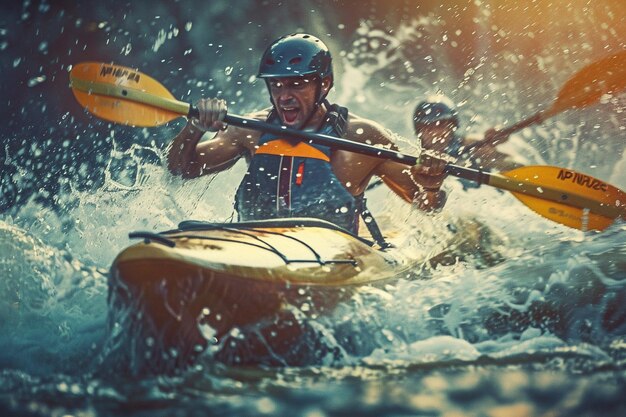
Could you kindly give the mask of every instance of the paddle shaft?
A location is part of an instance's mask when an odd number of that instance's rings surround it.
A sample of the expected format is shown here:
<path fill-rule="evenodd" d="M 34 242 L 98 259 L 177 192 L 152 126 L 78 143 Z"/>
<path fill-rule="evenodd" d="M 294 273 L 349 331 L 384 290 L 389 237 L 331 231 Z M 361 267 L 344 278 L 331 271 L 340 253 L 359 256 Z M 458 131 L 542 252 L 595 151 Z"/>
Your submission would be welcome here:
<path fill-rule="evenodd" d="M 545 186 L 540 187 L 536 184 L 516 178 L 510 178 L 502 174 L 490 173 L 479 170 L 467 168 L 451 164 L 447 164 L 446 169 L 447 174 L 508 191 L 566 204 L 617 217 L 619 213 L 616 209 L 606 206 L 595 200 L 557 188 Z M 225 115 L 224 122 L 243 128 L 261 131 L 299 140 L 303 140 L 320 145 L 328 146 L 369 156 L 386 159 L 412 166 L 419 163 L 419 158 L 389 149 L 381 148 L 332 136 L 311 132 L 302 131 L 272 124 L 258 120 L 245 118 L 234 115 Z M 198 112 L 191 105 L 188 116 L 194 117 Z"/>
<path fill-rule="evenodd" d="M 547 115 L 543 112 L 539 112 L 509 127 L 499 130 L 497 130 L 495 134 L 495 139 L 500 138 L 504 139 L 497 143 L 503 142 L 512 134 L 534 124 L 540 123 L 544 121 L 550 114 Z M 482 141 L 475 142 L 466 146 L 464 151 L 469 151 L 472 149 L 483 146 L 491 142 L 490 141 L 480 140 Z"/>
<path fill-rule="evenodd" d="M 504 128 L 495 132 L 495 139 L 500 138 L 504 139 L 497 143 L 500 143 L 504 142 L 512 134 L 525 128 L 535 124 L 541 123 L 548 118 L 559 113 L 564 110 L 553 107 L 545 111 L 541 111 L 506 128 Z M 481 141 L 475 142 L 466 146 L 464 150 L 468 151 L 474 148 L 483 146 L 489 143 L 488 141 L 482 140 Z"/>
<path fill-rule="evenodd" d="M 226 115 L 224 119 L 226 123 L 240 127 L 264 132 L 287 137 L 293 139 L 301 140 L 320 145 L 333 147 L 352 152 L 361 154 L 390 160 L 412 166 L 417 164 L 419 160 L 417 157 L 405 154 L 391 149 L 372 146 L 370 145 L 319 133 L 303 131 L 267 123 L 259 120 L 249 119 L 234 115 Z"/>

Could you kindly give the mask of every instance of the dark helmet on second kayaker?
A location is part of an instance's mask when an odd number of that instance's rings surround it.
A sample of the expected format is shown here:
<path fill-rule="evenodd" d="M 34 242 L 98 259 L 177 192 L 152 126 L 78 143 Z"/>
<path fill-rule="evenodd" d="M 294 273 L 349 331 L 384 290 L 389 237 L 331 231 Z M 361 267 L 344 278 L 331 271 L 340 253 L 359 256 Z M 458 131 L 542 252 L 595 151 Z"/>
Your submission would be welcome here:
<path fill-rule="evenodd" d="M 452 122 L 454 126 L 457 130 L 460 124 L 457 110 L 456 110 L 452 101 L 445 96 L 437 95 L 419 103 L 418 104 L 415 109 L 413 117 L 413 123 L 416 133 L 419 133 L 419 131 L 422 126 L 435 124 L 448 121 Z"/>
<path fill-rule="evenodd" d="M 413 125 L 416 133 L 422 142 L 422 146 L 428 149 L 433 149 L 447 153 L 451 155 L 458 156 L 462 143 L 462 139 L 455 134 L 460 125 L 458 113 L 452 101 L 444 95 L 438 94 L 429 97 L 424 101 L 418 103 L 414 111 L 413 118 Z M 440 131 L 441 127 L 445 130 Z"/>
<path fill-rule="evenodd" d="M 273 42 L 266 50 L 262 56 L 257 77 L 265 79 L 299 77 L 310 75 L 316 75 L 320 81 L 330 76 L 330 85 L 328 89 L 332 88 L 333 82 L 332 57 L 328 48 L 321 40 L 314 36 L 302 33 L 298 33 L 284 36 Z M 320 87 L 318 91 L 316 105 L 322 103 L 325 98 Z"/>

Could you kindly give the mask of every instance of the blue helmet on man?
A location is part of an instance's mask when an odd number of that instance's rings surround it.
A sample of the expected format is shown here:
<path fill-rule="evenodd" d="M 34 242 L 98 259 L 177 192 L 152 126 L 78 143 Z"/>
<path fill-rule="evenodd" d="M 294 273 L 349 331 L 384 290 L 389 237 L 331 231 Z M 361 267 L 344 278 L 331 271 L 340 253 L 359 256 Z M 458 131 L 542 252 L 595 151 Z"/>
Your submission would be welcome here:
<path fill-rule="evenodd" d="M 453 102 L 449 98 L 442 94 L 436 94 L 417 104 L 413 116 L 413 125 L 416 133 L 419 137 L 423 133 L 425 128 L 436 126 L 452 126 L 451 135 L 446 151 L 450 155 L 458 156 L 462 149 L 463 142 L 463 138 L 457 135 L 456 132 L 460 126 L 460 121 L 458 113 Z"/>
<path fill-rule="evenodd" d="M 257 77 L 266 79 L 273 78 L 279 78 L 300 77 L 310 75 L 318 76 L 319 82 L 330 75 L 330 88 L 333 84 L 332 58 L 328 48 L 321 40 L 314 36 L 303 33 L 296 33 L 281 37 L 272 43 L 266 50 L 262 56 Z M 321 103 L 323 99 L 320 88 L 317 102 Z"/>

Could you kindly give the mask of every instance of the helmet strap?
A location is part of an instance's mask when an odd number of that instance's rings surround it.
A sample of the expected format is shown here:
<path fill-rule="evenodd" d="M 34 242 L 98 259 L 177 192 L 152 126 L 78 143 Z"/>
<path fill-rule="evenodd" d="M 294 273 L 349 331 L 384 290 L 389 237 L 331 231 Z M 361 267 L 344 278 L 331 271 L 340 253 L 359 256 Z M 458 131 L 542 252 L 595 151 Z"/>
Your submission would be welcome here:
<path fill-rule="evenodd" d="M 274 110 L 276 110 L 276 105 L 273 99 L 271 92 L 270 84 L 269 79 L 267 79 L 266 77 L 265 82 L 268 92 L 270 101 L 272 105 Z"/>
<path fill-rule="evenodd" d="M 330 104 L 326 98 L 327 94 L 322 95 L 322 86 L 323 80 L 320 78 L 316 86 L 316 96 L 317 98 L 313 110 L 309 116 L 303 124 L 303 126 L 306 126 L 316 113 L 322 104 L 328 108 L 330 108 Z M 332 87 L 332 80 L 331 85 Z"/>

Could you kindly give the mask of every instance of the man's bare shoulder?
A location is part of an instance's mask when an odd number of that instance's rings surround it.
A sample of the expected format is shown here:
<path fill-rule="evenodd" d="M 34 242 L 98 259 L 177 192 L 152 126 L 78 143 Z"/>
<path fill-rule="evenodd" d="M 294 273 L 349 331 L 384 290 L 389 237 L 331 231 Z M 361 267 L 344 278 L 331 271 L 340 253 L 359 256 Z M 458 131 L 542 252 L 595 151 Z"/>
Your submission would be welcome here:
<path fill-rule="evenodd" d="M 393 144 L 393 134 L 379 123 L 369 119 L 350 113 L 348 119 L 345 137 L 353 141 L 371 144 L 373 145 L 378 144 L 386 145 Z"/>

